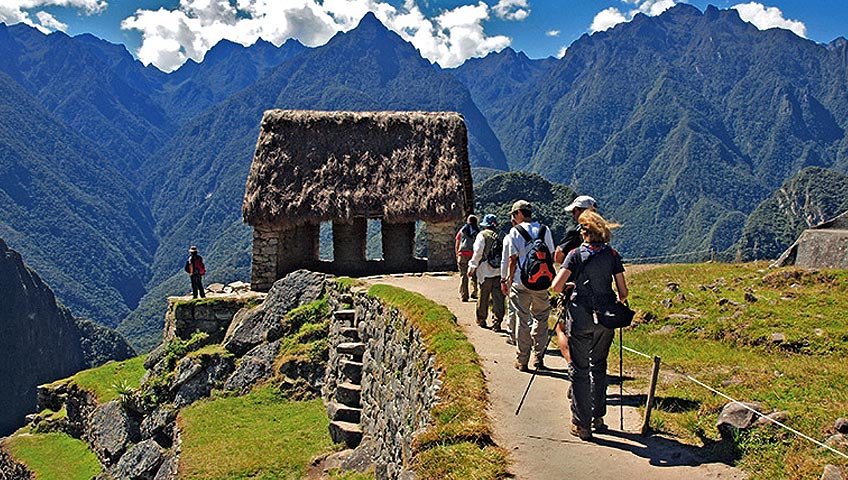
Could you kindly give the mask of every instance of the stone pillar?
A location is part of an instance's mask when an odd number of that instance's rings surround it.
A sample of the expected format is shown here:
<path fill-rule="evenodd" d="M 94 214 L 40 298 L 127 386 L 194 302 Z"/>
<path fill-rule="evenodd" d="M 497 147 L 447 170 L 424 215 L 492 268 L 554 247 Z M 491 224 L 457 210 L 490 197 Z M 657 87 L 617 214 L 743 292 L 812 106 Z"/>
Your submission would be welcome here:
<path fill-rule="evenodd" d="M 384 219 L 382 222 L 382 233 L 383 255 L 385 263 L 385 269 L 390 272 L 399 272 L 412 271 L 416 262 L 414 258 L 415 226 L 415 222 L 401 223 L 387 223 Z"/>
<path fill-rule="evenodd" d="M 428 247 L 428 258 L 427 269 L 430 271 L 456 271 L 458 267 L 456 262 L 455 243 L 455 237 L 459 227 L 459 220 L 436 223 L 427 223 Z"/>
<path fill-rule="evenodd" d="M 251 280 L 251 289 L 257 291 L 268 291 L 277 278 L 277 260 L 280 231 L 272 227 L 259 225 L 254 227 L 253 236 Z"/>
<path fill-rule="evenodd" d="M 319 225 L 308 223 L 287 228 L 280 233 L 278 246 L 276 280 L 296 270 L 301 269 L 314 269 L 319 261 Z"/>
<path fill-rule="evenodd" d="M 367 220 L 361 216 L 349 223 L 333 222 L 333 235 L 334 255 L 333 270 L 339 274 L 346 275 L 359 275 L 367 272 L 366 249 Z"/>

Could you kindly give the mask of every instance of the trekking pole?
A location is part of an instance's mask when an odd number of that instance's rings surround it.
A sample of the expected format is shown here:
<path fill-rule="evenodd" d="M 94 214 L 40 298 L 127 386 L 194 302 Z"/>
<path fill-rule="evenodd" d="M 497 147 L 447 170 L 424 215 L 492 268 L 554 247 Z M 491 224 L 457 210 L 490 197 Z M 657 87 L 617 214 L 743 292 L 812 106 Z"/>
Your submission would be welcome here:
<path fill-rule="evenodd" d="M 524 392 L 515 412 L 516 417 L 518 415 L 528 394 L 532 384 L 539 370 L 538 366 L 534 370 L 532 375 Z M 548 346 L 555 331 L 556 327 L 555 324 L 553 332 L 549 330 L 549 334 L 546 341 L 544 349 L 547 350 Z"/>
<path fill-rule="evenodd" d="M 619 364 L 620 370 L 619 374 L 620 384 L 620 395 L 619 399 L 620 403 L 620 430 L 624 431 L 623 409 L 624 405 L 623 392 L 623 384 L 624 380 L 623 373 L 623 328 L 619 328 Z"/>

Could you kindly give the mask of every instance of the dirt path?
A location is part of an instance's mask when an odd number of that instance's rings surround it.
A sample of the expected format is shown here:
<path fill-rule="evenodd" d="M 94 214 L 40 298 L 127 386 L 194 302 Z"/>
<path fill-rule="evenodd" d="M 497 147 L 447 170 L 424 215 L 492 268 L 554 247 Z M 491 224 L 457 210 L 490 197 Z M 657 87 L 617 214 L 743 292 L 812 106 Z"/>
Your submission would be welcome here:
<path fill-rule="evenodd" d="M 611 428 L 610 432 L 596 436 L 593 443 L 582 442 L 568 433 L 571 417 L 566 393 L 569 382 L 564 378 L 565 360 L 550 349 L 545 361 L 551 370 L 537 376 L 519 416 L 513 414 L 531 375 L 513 369 L 515 348 L 505 343 L 506 336 L 476 326 L 473 303 L 464 303 L 459 300 L 457 291 L 458 277 L 419 277 L 387 277 L 370 281 L 374 283 L 385 283 L 420 293 L 450 309 L 483 359 L 483 366 L 490 392 L 490 414 L 495 430 L 496 442 L 511 452 L 514 462 L 513 471 L 517 478 L 527 480 L 598 479 L 728 479 L 745 478 L 740 471 L 722 464 L 703 464 L 692 448 L 684 446 L 673 440 L 660 437 L 643 438 L 636 434 L 642 422 L 636 407 L 624 407 L 625 432 L 619 431 L 619 412 L 616 387 L 610 386 L 611 400 L 606 422 Z"/>

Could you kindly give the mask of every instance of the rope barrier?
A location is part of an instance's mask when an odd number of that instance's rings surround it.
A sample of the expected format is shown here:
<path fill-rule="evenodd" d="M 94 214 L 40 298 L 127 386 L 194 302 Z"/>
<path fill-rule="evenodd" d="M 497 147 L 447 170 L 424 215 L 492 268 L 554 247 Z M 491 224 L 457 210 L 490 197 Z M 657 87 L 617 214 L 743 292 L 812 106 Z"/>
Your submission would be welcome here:
<path fill-rule="evenodd" d="M 848 460 L 848 454 L 844 453 L 829 446 L 777 420 L 770 417 L 716 389 L 700 381 L 683 371 L 667 363 L 665 364 L 670 367 L 674 372 L 681 375 L 685 378 L 715 394 L 752 412 L 759 417 L 775 424 L 819 446 Z M 623 349 L 631 353 L 647 358 L 652 359 L 652 356 L 629 347 L 624 346 Z"/>

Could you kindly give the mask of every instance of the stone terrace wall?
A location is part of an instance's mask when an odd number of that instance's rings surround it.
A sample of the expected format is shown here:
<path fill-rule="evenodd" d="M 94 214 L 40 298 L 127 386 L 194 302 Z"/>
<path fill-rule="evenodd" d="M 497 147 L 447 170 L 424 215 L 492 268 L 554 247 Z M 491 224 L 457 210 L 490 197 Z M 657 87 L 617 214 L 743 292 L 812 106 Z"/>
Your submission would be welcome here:
<path fill-rule="evenodd" d="M 396 309 L 387 307 L 378 299 L 369 297 L 363 292 L 353 292 L 351 296 L 360 338 L 366 345 L 362 370 L 362 420 L 363 440 L 360 448 L 368 448 L 375 464 L 377 479 L 395 479 L 405 475 L 413 457 L 413 441 L 416 434 L 430 423 L 430 410 L 436 404 L 441 383 L 435 364 L 435 358 L 426 351 L 419 331 Z M 340 358 L 334 347 L 345 341 L 340 332 L 343 325 L 334 321 L 330 328 L 330 354 L 323 392 L 325 403 L 334 397 L 336 384 L 341 381 Z M 331 305 L 341 309 L 339 291 L 331 292 Z"/>

